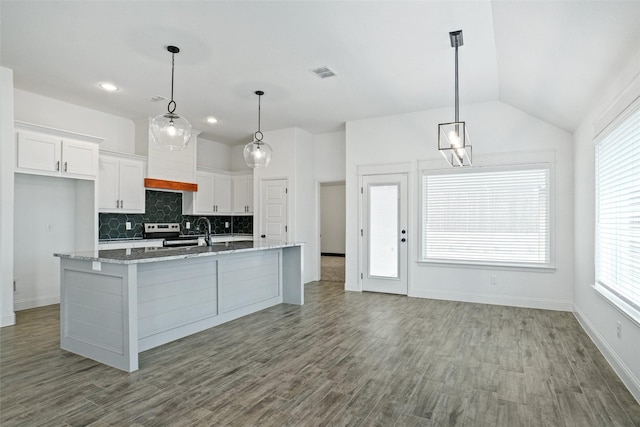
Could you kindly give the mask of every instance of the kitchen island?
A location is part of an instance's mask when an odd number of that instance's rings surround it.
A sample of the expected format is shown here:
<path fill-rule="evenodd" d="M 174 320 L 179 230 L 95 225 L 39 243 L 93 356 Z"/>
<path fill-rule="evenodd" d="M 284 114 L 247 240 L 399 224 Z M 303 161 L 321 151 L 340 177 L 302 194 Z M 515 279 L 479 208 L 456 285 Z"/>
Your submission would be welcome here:
<path fill-rule="evenodd" d="M 302 278 L 302 244 L 261 245 L 253 242 L 229 242 L 203 246 L 172 248 L 139 248 L 53 254 L 60 258 L 61 310 L 61 348 L 131 373 L 138 369 L 138 353 L 281 303 L 302 305 L 304 301 L 304 290 Z"/>

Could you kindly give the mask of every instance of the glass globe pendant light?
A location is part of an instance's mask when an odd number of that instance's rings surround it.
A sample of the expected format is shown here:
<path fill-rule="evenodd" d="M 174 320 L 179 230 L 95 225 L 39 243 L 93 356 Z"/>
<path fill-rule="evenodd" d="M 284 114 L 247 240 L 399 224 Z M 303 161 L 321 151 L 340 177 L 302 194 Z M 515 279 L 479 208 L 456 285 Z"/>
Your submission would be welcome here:
<path fill-rule="evenodd" d="M 270 162 L 272 154 L 272 149 L 269 144 L 262 141 L 263 137 L 263 134 L 260 129 L 261 115 L 261 97 L 265 93 L 262 91 L 256 91 L 255 94 L 258 95 L 258 129 L 254 135 L 254 141 L 247 143 L 244 148 L 244 158 L 247 165 L 252 168 L 266 168 Z"/>
<path fill-rule="evenodd" d="M 184 150 L 190 141 L 192 128 L 188 121 L 183 117 L 181 117 L 175 113 L 176 107 L 176 103 L 173 98 L 174 92 L 174 60 L 175 54 L 180 52 L 180 48 L 173 46 L 168 46 L 167 49 L 172 55 L 171 93 L 171 99 L 168 105 L 168 112 L 160 115 L 154 118 L 151 123 L 151 133 L 153 142 L 160 148 L 173 151 L 180 150 Z"/>

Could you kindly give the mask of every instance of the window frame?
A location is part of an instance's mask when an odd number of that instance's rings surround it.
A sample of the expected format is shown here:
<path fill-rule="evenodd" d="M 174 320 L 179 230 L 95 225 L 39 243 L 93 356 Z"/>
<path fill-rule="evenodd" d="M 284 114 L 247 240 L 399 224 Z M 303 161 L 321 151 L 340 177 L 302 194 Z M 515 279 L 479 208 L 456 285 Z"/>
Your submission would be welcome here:
<path fill-rule="evenodd" d="M 600 266 L 598 261 L 600 244 L 598 231 L 599 225 L 598 221 L 600 216 L 599 212 L 600 206 L 599 181 L 599 159 L 598 146 L 602 143 L 614 132 L 629 119 L 640 113 L 640 99 L 637 99 L 625 108 L 609 123 L 597 132 L 593 139 L 594 161 L 593 171 L 594 175 L 594 226 L 593 230 L 594 244 L 593 260 L 594 264 L 594 283 L 592 286 L 597 293 L 606 301 L 637 325 L 640 326 L 640 301 L 631 301 L 626 297 L 621 295 L 615 288 L 604 283 L 600 280 Z"/>
<path fill-rule="evenodd" d="M 430 167 L 432 162 L 420 162 L 418 177 L 419 190 L 418 221 L 419 225 L 418 252 L 418 264 L 427 265 L 433 265 L 452 266 L 466 268 L 480 268 L 523 271 L 552 272 L 556 270 L 555 259 L 555 207 L 556 203 L 555 196 L 556 177 L 555 172 L 555 153 L 543 152 L 530 152 L 528 153 L 513 153 L 513 157 L 516 162 L 509 163 L 501 162 L 503 156 L 495 155 L 493 160 L 485 161 L 486 164 L 478 165 L 466 168 L 442 168 L 441 164 L 437 167 Z M 548 187 L 548 199 L 549 211 L 547 241 L 549 259 L 547 263 L 508 262 L 500 261 L 439 259 L 433 258 L 426 258 L 424 252 L 425 223 L 423 222 L 424 214 L 423 210 L 425 193 L 423 176 L 428 175 L 437 175 L 490 172 L 498 172 L 535 169 L 547 169 L 549 178 Z"/>

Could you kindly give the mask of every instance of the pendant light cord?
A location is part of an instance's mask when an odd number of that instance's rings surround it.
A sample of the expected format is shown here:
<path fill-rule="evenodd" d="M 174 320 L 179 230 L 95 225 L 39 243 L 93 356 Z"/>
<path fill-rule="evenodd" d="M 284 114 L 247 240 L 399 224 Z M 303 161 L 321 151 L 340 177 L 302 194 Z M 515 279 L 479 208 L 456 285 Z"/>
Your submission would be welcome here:
<path fill-rule="evenodd" d="M 256 133 L 254 135 L 255 138 L 257 143 L 259 144 L 261 143 L 263 138 L 263 134 L 261 131 L 261 98 L 262 94 L 258 93 L 257 93 L 259 98 L 258 113 L 258 129 Z"/>
<path fill-rule="evenodd" d="M 168 105 L 168 112 L 172 115 L 175 111 L 177 106 L 173 98 L 174 98 L 174 72 L 175 56 L 175 52 L 172 52 L 172 61 L 171 82 L 171 99 Z"/>
<path fill-rule="evenodd" d="M 456 42 L 455 49 L 455 122 L 459 122 L 459 98 L 458 75 L 458 45 Z"/>

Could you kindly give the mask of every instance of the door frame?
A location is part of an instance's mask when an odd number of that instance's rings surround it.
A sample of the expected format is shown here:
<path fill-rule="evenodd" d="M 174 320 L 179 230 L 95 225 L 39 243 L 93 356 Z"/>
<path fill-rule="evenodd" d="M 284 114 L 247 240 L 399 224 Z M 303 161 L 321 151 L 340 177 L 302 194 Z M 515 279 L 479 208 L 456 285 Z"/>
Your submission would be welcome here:
<path fill-rule="evenodd" d="M 316 213 L 315 218 L 316 253 L 317 255 L 314 260 L 314 281 L 321 281 L 321 205 L 320 201 L 321 197 L 321 188 L 323 184 L 338 183 L 345 185 L 345 191 L 346 189 L 346 179 L 339 179 L 337 180 L 316 180 L 315 191 L 315 209 Z M 345 228 L 345 247 L 346 245 L 346 236 L 348 231 Z M 346 225 L 346 202 L 345 204 L 345 227 Z M 345 250 L 345 258 L 346 256 L 346 248 Z"/>
<path fill-rule="evenodd" d="M 414 169 L 412 161 L 405 163 L 375 165 L 367 165 L 357 166 L 358 228 L 354 230 L 357 234 L 358 239 L 357 252 L 357 282 L 359 291 L 363 292 L 363 278 L 365 273 L 364 268 L 363 257 L 367 255 L 363 243 L 363 237 L 361 234 L 365 224 L 363 200 L 363 176 L 368 175 L 407 174 L 407 227 L 408 231 L 407 260 L 407 297 L 413 294 L 411 260 L 415 259 L 415 245 L 412 241 L 417 232 L 414 215 L 414 194 L 413 190 L 414 182 Z"/>

